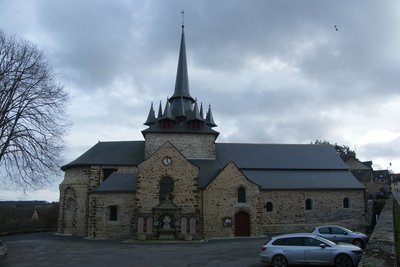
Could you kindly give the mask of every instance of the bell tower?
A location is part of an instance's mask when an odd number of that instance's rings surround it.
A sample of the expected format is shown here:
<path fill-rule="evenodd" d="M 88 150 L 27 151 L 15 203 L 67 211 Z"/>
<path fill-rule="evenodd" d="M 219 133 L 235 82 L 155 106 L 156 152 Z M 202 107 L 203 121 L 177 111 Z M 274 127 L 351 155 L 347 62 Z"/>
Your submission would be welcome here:
<path fill-rule="evenodd" d="M 215 141 L 219 133 L 212 128 L 216 127 L 210 105 L 204 118 L 202 102 L 200 104 L 190 95 L 187 64 L 184 26 L 182 21 L 182 29 L 179 54 L 174 93 L 166 102 L 163 111 L 161 101 L 158 110 L 157 118 L 152 103 L 146 122 L 143 124 L 149 127 L 141 132 L 145 139 L 145 157 L 146 159 L 151 155 L 162 145 L 168 141 L 174 145 L 187 159 L 215 159 Z"/>

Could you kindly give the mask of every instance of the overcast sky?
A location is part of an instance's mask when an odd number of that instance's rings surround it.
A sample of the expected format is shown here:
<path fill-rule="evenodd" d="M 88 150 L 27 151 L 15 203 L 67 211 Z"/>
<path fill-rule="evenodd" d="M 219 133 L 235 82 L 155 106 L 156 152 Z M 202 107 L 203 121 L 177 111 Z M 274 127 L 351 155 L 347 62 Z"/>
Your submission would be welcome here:
<path fill-rule="evenodd" d="M 361 0 L 357 1 L 268 1 L 264 0 L 242 1 L 179 1 L 39 0 L 0 0 L 0 29 L 9 34 L 29 40 L 44 51 L 60 82 L 71 96 L 68 113 L 72 125 L 66 139 L 65 163 L 72 161 L 100 140 L 144 140 L 141 133 L 152 101 L 156 107 L 173 94 L 175 81 L 182 21 L 181 10 L 185 11 L 184 19 L 190 90 L 192 96 L 206 107 L 210 104 L 219 133 L 218 142 L 270 143 L 309 143 L 318 139 L 346 145 L 357 152 L 357 157 L 363 161 L 372 160 L 374 169 L 390 169 L 400 173 L 400 33 L 400 1 Z M 47 188 L 24 194 L 9 188 L 0 188 L 0 199 L 41 199 L 55 202 L 59 199 L 58 185 L 63 179 L 60 171 L 60 178 Z"/>

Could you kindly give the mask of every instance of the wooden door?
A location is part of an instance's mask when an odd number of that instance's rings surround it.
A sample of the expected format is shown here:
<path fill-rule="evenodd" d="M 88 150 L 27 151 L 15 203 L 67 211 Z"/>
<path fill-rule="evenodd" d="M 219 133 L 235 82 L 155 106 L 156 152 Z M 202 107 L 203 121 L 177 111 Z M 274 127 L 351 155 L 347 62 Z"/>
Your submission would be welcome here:
<path fill-rule="evenodd" d="M 250 236 L 250 217 L 248 213 L 243 211 L 239 211 L 235 216 L 235 236 Z"/>

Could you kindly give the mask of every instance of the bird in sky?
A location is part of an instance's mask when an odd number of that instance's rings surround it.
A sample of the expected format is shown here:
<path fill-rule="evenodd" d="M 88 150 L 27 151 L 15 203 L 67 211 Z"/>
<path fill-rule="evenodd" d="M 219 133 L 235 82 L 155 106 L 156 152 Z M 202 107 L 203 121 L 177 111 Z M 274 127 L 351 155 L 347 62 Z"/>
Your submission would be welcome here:
<path fill-rule="evenodd" d="M 338 33 L 338 28 L 335 24 L 334 27 L 335 29 Z"/>

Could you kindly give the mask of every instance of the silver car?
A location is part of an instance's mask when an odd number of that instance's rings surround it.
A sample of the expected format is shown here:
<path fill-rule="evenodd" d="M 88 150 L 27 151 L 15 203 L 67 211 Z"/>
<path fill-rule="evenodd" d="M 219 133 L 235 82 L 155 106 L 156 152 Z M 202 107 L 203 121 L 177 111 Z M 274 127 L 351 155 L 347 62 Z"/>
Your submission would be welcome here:
<path fill-rule="evenodd" d="M 262 247 L 262 251 L 260 255 L 262 262 L 269 264 L 275 267 L 285 267 L 289 265 L 295 264 L 308 265 L 306 264 L 317 265 L 328 265 L 340 267 L 348 267 L 357 265 L 361 259 L 363 251 L 361 248 L 350 244 L 338 244 L 310 233 L 298 233 L 294 234 L 287 234 L 273 237 L 266 243 Z"/>
<path fill-rule="evenodd" d="M 343 242 L 350 243 L 359 247 L 364 248 L 366 244 L 368 241 L 368 236 L 362 233 L 352 231 L 343 227 L 335 225 L 323 225 L 325 226 L 320 226 L 316 227 L 312 233 L 322 237 L 330 240 L 336 243 Z"/>
<path fill-rule="evenodd" d="M 6 258 L 7 254 L 7 247 L 0 239 L 0 259 L 2 259 Z"/>

